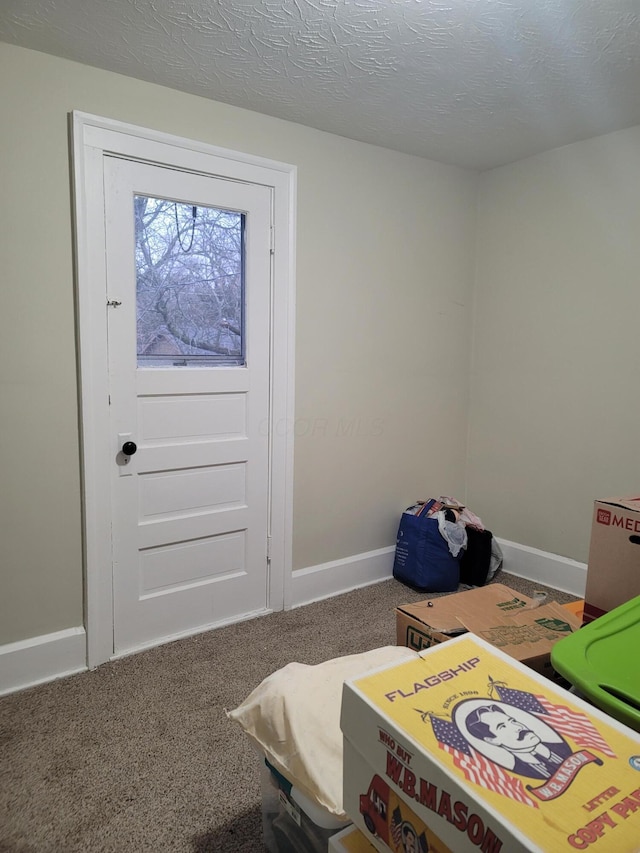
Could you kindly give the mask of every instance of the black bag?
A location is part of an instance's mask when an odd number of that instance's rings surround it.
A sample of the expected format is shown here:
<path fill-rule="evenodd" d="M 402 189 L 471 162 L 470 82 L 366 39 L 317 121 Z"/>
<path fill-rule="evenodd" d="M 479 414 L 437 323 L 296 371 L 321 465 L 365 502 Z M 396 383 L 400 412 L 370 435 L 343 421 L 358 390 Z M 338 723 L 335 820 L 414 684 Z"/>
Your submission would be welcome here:
<path fill-rule="evenodd" d="M 467 525 L 467 547 L 462 556 L 460 563 L 460 583 L 472 586 L 483 586 L 487 581 L 491 564 L 492 544 L 492 533 L 487 530 L 480 530 Z"/>

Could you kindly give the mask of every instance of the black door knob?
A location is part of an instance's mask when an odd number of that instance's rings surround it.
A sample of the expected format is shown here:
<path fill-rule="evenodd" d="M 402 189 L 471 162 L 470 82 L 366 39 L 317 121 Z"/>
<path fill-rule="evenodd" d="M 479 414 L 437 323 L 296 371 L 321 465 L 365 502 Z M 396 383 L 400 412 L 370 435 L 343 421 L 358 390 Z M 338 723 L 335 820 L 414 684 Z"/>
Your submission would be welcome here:
<path fill-rule="evenodd" d="M 136 453 L 137 449 L 136 443 L 132 441 L 125 441 L 122 447 L 123 454 L 127 456 L 131 456 Z"/>

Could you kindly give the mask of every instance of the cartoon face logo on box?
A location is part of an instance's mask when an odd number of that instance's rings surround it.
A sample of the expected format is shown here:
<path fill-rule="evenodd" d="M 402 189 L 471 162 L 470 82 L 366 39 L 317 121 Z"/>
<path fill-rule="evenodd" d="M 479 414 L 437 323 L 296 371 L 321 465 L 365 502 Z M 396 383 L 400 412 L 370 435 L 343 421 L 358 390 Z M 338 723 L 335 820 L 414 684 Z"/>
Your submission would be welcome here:
<path fill-rule="evenodd" d="M 456 704 L 448 720 L 433 714 L 426 714 L 440 748 L 452 756 L 455 765 L 464 775 L 467 780 L 528 805 L 536 806 L 537 801 L 549 801 L 561 796 L 582 769 L 589 764 L 600 766 L 604 762 L 597 753 L 615 757 L 613 752 L 586 715 L 565 705 L 557 705 L 545 696 L 510 688 L 504 683 L 490 679 L 487 697 L 462 700 Z M 535 780 L 542 780 L 542 785 L 531 784 Z"/>
<path fill-rule="evenodd" d="M 535 779 L 549 779 L 566 758 L 572 754 L 572 749 L 553 728 L 527 712 L 502 702 L 488 702 L 484 700 L 466 700 L 456 706 L 453 716 L 453 721 L 468 743 L 488 759 L 517 774 Z"/>
<path fill-rule="evenodd" d="M 407 821 L 403 821 L 401 828 L 400 835 L 403 853 L 421 853 L 426 848 L 419 844 L 418 834 L 411 823 Z"/>

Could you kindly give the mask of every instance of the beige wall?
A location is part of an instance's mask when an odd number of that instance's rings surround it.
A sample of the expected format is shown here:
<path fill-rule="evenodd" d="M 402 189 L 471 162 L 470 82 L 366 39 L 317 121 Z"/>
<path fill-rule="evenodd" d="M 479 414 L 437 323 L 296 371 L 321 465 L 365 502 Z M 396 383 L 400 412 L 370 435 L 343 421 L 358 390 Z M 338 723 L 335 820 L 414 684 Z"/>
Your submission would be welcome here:
<path fill-rule="evenodd" d="M 467 502 L 506 539 L 583 561 L 587 561 L 593 499 L 620 494 L 637 494 L 640 487 L 640 456 L 637 445 L 640 422 L 639 342 L 640 292 L 640 126 L 559 149 L 482 175 L 479 191 L 475 339 L 472 367 Z"/>
<path fill-rule="evenodd" d="M 0 382 L 2 417 L 0 516 L 0 644 L 82 624 L 81 510 L 67 113 L 79 110 L 294 164 L 298 167 L 298 230 L 294 541 L 295 570 L 393 544 L 399 512 L 408 502 L 436 491 L 462 494 L 464 481 L 476 177 L 471 173 L 350 141 L 285 122 L 3 44 L 0 48 L 1 162 L 0 250 L 2 288 Z"/>

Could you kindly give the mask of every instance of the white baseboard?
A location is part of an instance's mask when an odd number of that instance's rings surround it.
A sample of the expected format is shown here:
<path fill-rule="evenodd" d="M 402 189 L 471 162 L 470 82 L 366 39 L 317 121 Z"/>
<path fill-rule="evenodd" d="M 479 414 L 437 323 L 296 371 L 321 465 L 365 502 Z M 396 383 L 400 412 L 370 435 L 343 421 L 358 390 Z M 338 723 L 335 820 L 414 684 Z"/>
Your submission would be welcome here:
<path fill-rule="evenodd" d="M 291 584 L 292 596 L 291 607 L 297 607 L 340 594 L 391 578 L 395 551 L 395 545 L 343 559 L 307 568 L 293 572 Z"/>
<path fill-rule="evenodd" d="M 498 538 L 497 539 L 504 556 L 503 570 L 509 573 L 583 598 L 585 593 L 587 570 L 587 565 L 564 557 Z"/>
<path fill-rule="evenodd" d="M 0 696 L 86 670 L 86 636 L 84 627 L 77 627 L 0 646 Z"/>
<path fill-rule="evenodd" d="M 86 637 L 84 628 L 76 627 L 22 641 L 0 646 L 0 696 L 86 670 Z M 391 546 L 293 572 L 291 583 L 291 607 L 297 607 L 376 583 L 391 579 L 395 548 Z M 587 564 L 498 538 L 504 557 L 503 571 L 584 598 Z"/>
<path fill-rule="evenodd" d="M 295 571 L 292 576 L 292 598 L 291 607 L 297 607 L 391 578 L 395 550 L 394 546 Z M 586 564 L 506 540 L 497 539 L 503 552 L 504 559 L 503 570 L 509 573 L 584 598 L 587 568 Z"/>

